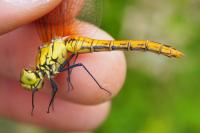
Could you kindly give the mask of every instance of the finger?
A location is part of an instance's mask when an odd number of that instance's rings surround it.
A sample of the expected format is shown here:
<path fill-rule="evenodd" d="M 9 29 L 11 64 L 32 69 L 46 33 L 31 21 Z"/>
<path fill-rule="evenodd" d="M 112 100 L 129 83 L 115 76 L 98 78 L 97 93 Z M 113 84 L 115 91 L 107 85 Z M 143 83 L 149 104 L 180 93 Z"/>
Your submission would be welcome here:
<path fill-rule="evenodd" d="M 0 22 L 0 35 L 18 27 L 21 25 L 31 22 L 36 19 L 46 14 L 56 7 L 62 0 L 42 0 L 36 1 L 14 0 L 16 1 L 10 0 L 4 0 L 0 1 L 0 12 L 1 10 L 0 17 L 1 21 Z M 68 0 L 63 0 L 63 2 L 65 2 L 66 3 L 61 5 L 68 6 L 63 8 L 68 16 L 67 15 L 68 19 L 71 19 L 75 17 L 79 12 L 82 6 L 83 6 L 84 0 L 74 0 L 66 1 Z"/>
<path fill-rule="evenodd" d="M 59 84 L 60 91 L 58 96 L 74 102 L 85 104 L 97 104 L 109 100 L 119 92 L 124 81 L 125 77 L 126 69 L 126 65 L 124 55 L 120 52 L 99 52 L 101 53 L 96 53 L 81 55 L 77 62 L 83 63 L 97 80 L 101 86 L 108 90 L 113 94 L 111 98 L 105 91 L 101 90 L 88 74 L 81 68 L 77 68 L 73 70 L 72 75 L 72 82 L 75 89 L 67 95 L 66 88 L 67 90 L 66 79 L 66 75 L 59 78 Z M 34 66 L 35 57 L 37 53 L 37 48 L 40 43 L 35 32 L 34 34 L 34 27 L 30 26 L 25 27 L 17 30 L 13 32 L 8 34 L 1 38 L 1 45 L 5 48 L 0 50 L 0 54 L 4 54 L 0 58 L 0 63 L 4 63 L 3 69 L 0 69 L 0 73 L 5 76 L 12 78 L 19 79 L 19 74 L 22 68 L 27 67 Z M 95 33 L 93 37 L 100 39 L 112 39 L 109 35 L 97 28 L 96 27 Z M 90 28 L 93 32 L 95 27 L 90 25 L 82 25 L 88 27 L 85 31 L 85 35 L 90 32 Z M 45 84 L 49 87 L 44 86 L 44 90 L 49 92 L 50 87 L 48 82 Z"/>
<path fill-rule="evenodd" d="M 30 1 L 22 0 L 1 0 L 0 3 L 0 35 L 22 25 L 26 23 L 28 23 L 44 15 L 50 11 L 58 5 L 61 1 L 62 0 L 41 0 L 33 1 L 35 0 Z"/>
<path fill-rule="evenodd" d="M 0 91 L 1 89 L 0 98 L 0 113 L 1 117 L 6 117 L 15 120 L 27 123 L 32 123 L 42 127 L 48 128 L 53 130 L 62 131 L 90 131 L 94 129 L 100 125 L 105 119 L 109 111 L 110 103 L 108 102 L 99 105 L 91 106 L 86 106 L 70 103 L 57 98 L 55 102 L 55 111 L 50 113 L 51 114 L 46 114 L 47 107 L 50 97 L 42 93 L 36 93 L 35 107 L 34 116 L 30 116 L 31 108 L 31 93 L 22 90 L 18 83 L 16 81 L 0 79 L 0 86 L 1 84 Z"/>

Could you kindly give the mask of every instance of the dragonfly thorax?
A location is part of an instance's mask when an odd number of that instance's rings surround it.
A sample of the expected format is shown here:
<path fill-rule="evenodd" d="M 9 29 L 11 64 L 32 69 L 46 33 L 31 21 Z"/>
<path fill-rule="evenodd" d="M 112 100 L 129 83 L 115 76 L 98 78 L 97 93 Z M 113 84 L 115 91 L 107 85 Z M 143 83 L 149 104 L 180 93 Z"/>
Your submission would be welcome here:
<path fill-rule="evenodd" d="M 28 90 L 32 90 L 36 88 L 37 89 L 41 89 L 43 85 L 44 80 L 43 80 L 46 75 L 49 79 L 59 72 L 59 67 L 60 69 L 61 64 L 63 64 L 67 58 L 67 53 L 65 41 L 62 39 L 54 39 L 51 43 L 47 44 L 44 45 L 39 48 L 39 51 L 36 60 L 36 70 L 31 70 L 23 69 L 21 73 L 20 82 L 21 80 L 21 85 Z"/>
<path fill-rule="evenodd" d="M 44 45 L 40 47 L 37 57 L 36 62 L 36 67 L 38 70 L 42 70 L 47 76 L 49 78 L 54 75 L 58 73 L 59 73 L 59 69 L 61 65 L 67 58 L 67 53 L 65 41 L 63 39 L 59 38 L 60 39 L 55 39 L 49 44 Z"/>

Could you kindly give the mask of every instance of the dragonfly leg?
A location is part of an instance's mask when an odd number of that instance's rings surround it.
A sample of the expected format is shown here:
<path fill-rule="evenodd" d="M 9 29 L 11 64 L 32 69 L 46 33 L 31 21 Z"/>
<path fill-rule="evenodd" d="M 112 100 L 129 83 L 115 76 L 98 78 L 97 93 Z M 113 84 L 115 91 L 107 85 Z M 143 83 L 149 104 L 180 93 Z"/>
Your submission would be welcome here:
<path fill-rule="evenodd" d="M 35 87 L 32 91 L 32 107 L 31 116 L 33 116 L 34 108 L 35 106 L 34 101 L 35 93 L 39 90 L 36 88 Z"/>
<path fill-rule="evenodd" d="M 75 64 L 63 69 L 62 71 L 61 69 L 61 72 L 65 71 L 78 67 L 83 67 L 85 71 L 89 74 L 99 87 L 101 89 L 105 91 L 110 95 L 113 94 L 111 92 L 101 86 L 95 78 L 85 66 L 81 63 L 76 63 L 78 64 Z"/>
<path fill-rule="evenodd" d="M 64 63 L 60 65 L 59 72 L 61 72 L 64 68 L 68 68 L 70 66 L 70 62 L 75 55 L 76 55 L 75 59 L 73 63 L 74 65 L 78 57 L 78 54 L 72 54 Z M 68 75 L 67 79 L 68 83 L 68 92 L 72 90 L 73 90 L 74 87 L 73 86 L 71 82 L 71 77 L 70 77 L 72 72 L 72 68 L 71 70 L 68 70 Z"/>
<path fill-rule="evenodd" d="M 60 65 L 59 70 L 59 71 L 63 69 L 69 64 L 71 60 L 75 55 L 76 54 L 71 54 L 69 58 L 62 64 Z"/>
<path fill-rule="evenodd" d="M 68 75 L 67 79 L 68 83 L 68 91 L 70 91 L 74 89 L 73 84 L 71 82 L 71 74 L 73 69 L 69 69 L 68 71 Z M 78 54 L 76 54 L 74 61 L 72 65 L 74 65 L 78 57 Z M 68 63 L 67 68 L 70 66 L 70 63 Z M 71 89 L 70 90 L 70 88 L 71 88 Z"/>
<path fill-rule="evenodd" d="M 51 99 L 49 103 L 47 113 L 50 113 L 50 107 L 53 106 L 54 101 L 56 93 L 57 93 L 58 88 L 55 81 L 52 79 L 50 79 L 51 86 L 52 88 L 52 92 Z"/>

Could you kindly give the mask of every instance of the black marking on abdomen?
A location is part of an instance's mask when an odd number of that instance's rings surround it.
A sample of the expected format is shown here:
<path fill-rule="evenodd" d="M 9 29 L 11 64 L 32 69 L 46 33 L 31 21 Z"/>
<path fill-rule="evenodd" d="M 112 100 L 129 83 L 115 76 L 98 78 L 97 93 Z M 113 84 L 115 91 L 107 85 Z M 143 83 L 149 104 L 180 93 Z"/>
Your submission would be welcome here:
<path fill-rule="evenodd" d="M 93 46 L 94 49 L 104 49 L 109 48 L 109 46 Z"/>
<path fill-rule="evenodd" d="M 128 49 L 128 47 L 124 45 L 125 46 L 114 46 L 114 44 L 111 48 L 113 49 L 111 50 L 123 50 L 124 51 Z"/>

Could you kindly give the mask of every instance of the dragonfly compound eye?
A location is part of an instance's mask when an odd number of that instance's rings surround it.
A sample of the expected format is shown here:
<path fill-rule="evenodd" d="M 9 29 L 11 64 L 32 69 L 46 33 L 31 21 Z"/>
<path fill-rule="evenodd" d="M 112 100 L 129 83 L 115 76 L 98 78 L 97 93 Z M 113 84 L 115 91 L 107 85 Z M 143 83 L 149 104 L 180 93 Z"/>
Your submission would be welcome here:
<path fill-rule="evenodd" d="M 20 82 L 23 87 L 28 90 L 33 90 L 35 88 L 39 88 L 40 86 L 41 79 L 38 77 L 37 76 L 35 73 L 35 71 L 24 69 L 21 71 L 20 80 Z"/>

